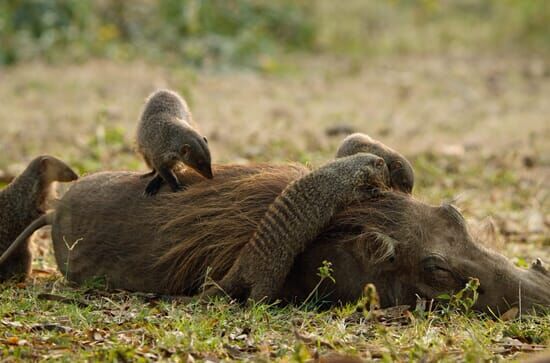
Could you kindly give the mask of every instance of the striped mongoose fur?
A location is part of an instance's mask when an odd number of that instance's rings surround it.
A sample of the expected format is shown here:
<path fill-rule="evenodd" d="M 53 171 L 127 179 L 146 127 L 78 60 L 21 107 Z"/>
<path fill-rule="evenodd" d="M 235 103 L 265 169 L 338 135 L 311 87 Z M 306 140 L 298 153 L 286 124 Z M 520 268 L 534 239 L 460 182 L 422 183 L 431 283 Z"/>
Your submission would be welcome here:
<path fill-rule="evenodd" d="M 325 165 L 288 185 L 269 207 L 248 244 L 243 249 L 233 266 L 217 286 L 209 289 L 204 293 L 203 298 L 226 293 L 233 297 L 242 299 L 249 293 L 250 299 L 257 300 L 267 297 L 269 301 L 280 288 L 291 268 L 297 255 L 304 251 L 307 246 L 330 222 L 335 213 L 356 199 L 375 194 L 378 189 L 387 188 L 389 173 L 383 159 L 372 154 L 361 153 L 336 160 Z"/>
<path fill-rule="evenodd" d="M 145 176 L 154 176 L 147 186 L 145 195 L 155 195 L 166 181 L 173 191 L 178 191 L 183 187 L 174 173 L 173 168 L 182 163 L 209 179 L 213 177 L 211 166 L 211 157 L 206 138 L 198 133 L 191 125 L 192 117 L 186 102 L 175 92 L 168 90 L 159 90 L 150 95 L 147 100 L 138 125 L 137 134 L 137 150 L 143 157 L 146 163 L 153 171 Z"/>
<path fill-rule="evenodd" d="M 414 172 L 411 164 L 404 156 L 380 142 L 371 138 L 368 135 L 360 133 L 354 133 L 343 140 L 336 153 L 336 158 L 348 156 L 361 152 L 374 154 L 383 158 L 388 166 L 390 177 L 390 184 L 393 189 L 410 194 L 414 185 Z"/>
<path fill-rule="evenodd" d="M 75 181 L 78 177 L 74 171 L 63 162 L 51 156 L 41 156 L 34 159 L 28 166 L 23 173 L 14 180 L 7 187 L 0 191 L 0 255 L 10 248 L 9 259 L 0 264 L 0 282 L 10 279 L 24 279 L 29 273 L 32 260 L 28 239 L 22 240 L 21 244 L 10 247 L 19 234 L 33 221 L 45 213 L 45 202 L 53 193 L 51 186 L 54 181 L 64 182 Z"/>

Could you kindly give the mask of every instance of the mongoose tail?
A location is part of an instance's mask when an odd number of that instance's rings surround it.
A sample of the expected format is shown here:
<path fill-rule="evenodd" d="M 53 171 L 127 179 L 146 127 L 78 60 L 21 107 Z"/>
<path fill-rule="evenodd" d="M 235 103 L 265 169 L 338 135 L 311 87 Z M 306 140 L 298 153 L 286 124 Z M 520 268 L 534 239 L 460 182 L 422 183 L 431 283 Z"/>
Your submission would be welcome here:
<path fill-rule="evenodd" d="M 205 293 L 206 297 L 220 294 L 219 289 L 233 297 L 241 299 L 249 293 L 250 298 L 257 301 L 265 297 L 271 300 L 280 289 L 292 267 L 296 257 L 307 248 L 308 244 L 318 236 L 329 223 L 336 212 L 356 199 L 364 199 L 376 193 L 377 188 L 386 189 L 389 182 L 389 172 L 383 159 L 372 154 L 360 153 L 333 161 L 290 184 L 275 200 L 269 207 L 249 242 L 243 250 L 232 267 L 216 288 L 209 289 Z"/>
<path fill-rule="evenodd" d="M 336 157 L 337 158 L 353 155 L 359 152 L 371 153 L 383 158 L 388 166 L 390 174 L 390 186 L 394 189 L 411 195 L 414 184 L 414 171 L 412 166 L 408 160 L 401 154 L 380 142 L 363 133 L 355 133 L 346 137 L 342 142 L 337 150 Z"/>
<path fill-rule="evenodd" d="M 19 246 L 26 242 L 31 235 L 37 230 L 47 225 L 51 225 L 53 221 L 54 216 L 55 212 L 50 212 L 44 215 L 43 215 L 36 219 L 27 227 L 23 231 L 9 247 L 0 257 L 0 266 L 5 262 L 6 262 L 13 252 L 16 251 Z"/>

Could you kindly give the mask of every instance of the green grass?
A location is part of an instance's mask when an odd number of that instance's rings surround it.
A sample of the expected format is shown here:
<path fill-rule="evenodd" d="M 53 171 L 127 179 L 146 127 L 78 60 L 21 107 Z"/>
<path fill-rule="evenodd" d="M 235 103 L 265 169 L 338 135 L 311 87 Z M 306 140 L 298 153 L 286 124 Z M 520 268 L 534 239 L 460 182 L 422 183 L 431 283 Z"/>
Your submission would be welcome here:
<path fill-rule="evenodd" d="M 12 64 L 39 59 L 50 62 L 71 61 L 83 62 L 87 59 L 98 57 L 122 61 L 144 57 L 160 62 L 185 63 L 197 66 L 231 66 L 256 68 L 269 73 L 276 73 L 286 67 L 278 60 L 288 52 L 336 54 L 347 54 L 360 59 L 368 55 L 482 52 L 488 49 L 547 53 L 550 48 L 550 35 L 547 25 L 550 20 L 550 7 L 545 0 L 520 1 L 500 0 L 457 0 L 453 1 L 413 0 L 373 1 L 347 0 L 344 6 L 331 0 L 304 1 L 279 0 L 273 1 L 241 0 L 163 0 L 157 1 L 135 0 L 130 3 L 122 1 L 60 0 L 7 0 L 0 3 L 0 64 Z"/>
<path fill-rule="evenodd" d="M 356 310 L 356 304 L 324 310 L 293 306 L 279 307 L 262 304 L 243 306 L 221 299 L 208 304 L 189 304 L 163 299 L 154 295 L 119 292 L 106 292 L 97 288 L 77 288 L 66 285 L 61 278 L 54 276 L 39 280 L 38 284 L 4 285 L 0 295 L 0 323 L 2 330 L 0 337 L 0 357 L 14 357 L 22 360 L 37 359 L 72 361 L 76 360 L 141 361 L 164 359 L 179 361 L 191 356 L 196 359 L 205 359 L 305 361 L 312 358 L 315 352 L 324 353 L 335 351 L 364 358 L 378 358 L 384 361 L 411 361 L 434 360 L 453 361 L 457 359 L 474 360 L 518 357 L 519 353 L 541 350 L 550 337 L 550 315 L 519 318 L 506 322 L 473 313 L 458 313 L 456 306 L 428 311 L 415 306 L 396 313 L 383 310 L 372 320 Z M 45 292 L 77 300 L 86 306 L 80 307 L 74 303 L 45 300 L 41 297 Z"/>

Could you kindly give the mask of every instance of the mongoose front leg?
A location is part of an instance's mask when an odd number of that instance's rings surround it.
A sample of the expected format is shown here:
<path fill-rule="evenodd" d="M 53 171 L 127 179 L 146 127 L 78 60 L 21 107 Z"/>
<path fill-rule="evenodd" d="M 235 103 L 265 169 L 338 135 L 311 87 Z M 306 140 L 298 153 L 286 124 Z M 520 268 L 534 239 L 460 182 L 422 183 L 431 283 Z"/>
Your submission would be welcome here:
<path fill-rule="evenodd" d="M 158 173 L 164 180 L 169 185 L 173 192 L 177 192 L 183 189 L 183 185 L 180 183 L 175 174 L 171 168 L 165 167 L 164 166 L 159 168 Z"/>

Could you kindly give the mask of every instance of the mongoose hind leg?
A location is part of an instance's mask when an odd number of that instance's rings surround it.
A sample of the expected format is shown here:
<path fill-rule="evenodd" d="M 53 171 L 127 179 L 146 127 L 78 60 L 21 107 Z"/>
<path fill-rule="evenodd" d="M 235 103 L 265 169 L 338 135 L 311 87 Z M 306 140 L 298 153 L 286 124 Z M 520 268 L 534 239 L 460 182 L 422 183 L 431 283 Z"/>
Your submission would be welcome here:
<path fill-rule="evenodd" d="M 257 255 L 253 249 L 243 251 L 232 267 L 219 283 L 206 289 L 200 296 L 200 300 L 208 300 L 214 297 L 223 296 L 228 296 L 242 302 L 247 298 L 253 301 L 258 302 L 263 300 L 272 301 L 276 299 L 279 288 L 283 281 L 274 281 L 278 278 L 272 274 L 270 270 L 256 267 L 251 269 L 251 264 L 260 260 L 262 256 Z"/>
<path fill-rule="evenodd" d="M 174 193 L 183 189 L 183 185 L 179 182 L 173 171 L 169 168 L 161 167 L 156 175 L 150 181 L 147 185 L 144 195 L 149 196 L 153 196 L 157 194 L 162 186 L 166 181 Z"/>
<path fill-rule="evenodd" d="M 31 269 L 32 257 L 29 247 L 29 243 L 28 241 L 16 250 L 9 259 L 0 265 L 0 282 L 9 280 L 20 281 L 24 281 L 29 274 Z"/>
<path fill-rule="evenodd" d="M 146 187 L 144 194 L 146 196 L 152 196 L 156 195 L 164 183 L 164 181 L 161 176 L 157 174 L 149 182 Z"/>

